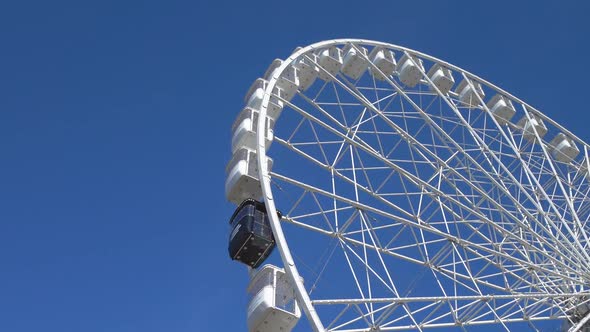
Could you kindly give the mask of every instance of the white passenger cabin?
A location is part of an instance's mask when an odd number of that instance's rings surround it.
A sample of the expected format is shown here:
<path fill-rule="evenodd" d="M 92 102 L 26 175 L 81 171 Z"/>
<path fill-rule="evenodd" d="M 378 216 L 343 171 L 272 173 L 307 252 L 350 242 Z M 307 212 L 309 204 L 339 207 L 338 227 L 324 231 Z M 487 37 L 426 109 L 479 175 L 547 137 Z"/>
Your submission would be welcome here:
<path fill-rule="evenodd" d="M 548 130 L 542 119 L 530 113 L 531 120 L 529 121 L 525 115 L 517 124 L 518 127 L 522 128 L 523 132 L 523 136 L 526 140 L 530 141 L 534 141 L 536 138 L 535 131 L 537 132 L 540 138 L 544 137 Z"/>
<path fill-rule="evenodd" d="M 483 100 L 485 94 L 482 87 L 480 83 L 472 80 L 463 79 L 460 83 L 455 90 L 461 102 L 466 105 L 472 107 L 478 106 L 480 104 L 479 97 Z M 471 82 L 471 84 L 468 83 Z"/>
<path fill-rule="evenodd" d="M 297 70 L 299 82 L 299 89 L 303 91 L 307 90 L 314 83 L 318 76 L 319 70 L 317 63 L 317 55 L 311 52 L 307 52 L 295 60 L 293 65 Z M 302 48 L 298 47 L 294 52 L 296 52 Z"/>
<path fill-rule="evenodd" d="M 357 81 L 364 73 L 368 68 L 369 64 L 368 57 L 368 52 L 366 48 L 348 43 L 343 49 L 343 62 L 341 70 L 343 74 Z"/>
<path fill-rule="evenodd" d="M 410 57 L 406 54 L 404 54 L 397 64 L 397 68 L 400 80 L 404 84 L 410 87 L 415 87 L 419 83 L 422 76 L 421 70 L 424 71 L 424 68 L 422 60 L 416 57 Z"/>
<path fill-rule="evenodd" d="M 577 146 L 573 140 L 562 133 L 560 133 L 550 142 L 551 152 L 555 159 L 561 162 L 568 163 L 572 161 L 577 157 L 580 152 L 579 148 Z"/>
<path fill-rule="evenodd" d="M 225 191 L 227 200 L 238 205 L 246 199 L 250 198 L 258 200 L 262 197 L 262 191 L 258 175 L 258 168 L 256 151 L 244 147 L 237 150 L 228 164 L 226 168 L 226 174 Z M 272 167 L 272 158 L 267 158 L 268 162 L 267 166 L 269 171 Z"/>
<path fill-rule="evenodd" d="M 259 113 L 257 110 L 250 108 L 244 108 L 238 115 L 232 126 L 232 154 L 236 152 L 239 149 L 244 147 L 252 150 L 256 150 L 257 144 L 257 135 L 258 117 Z M 269 148 L 273 140 L 273 131 L 274 121 L 268 117 L 265 122 L 265 145 L 267 150 Z"/>
<path fill-rule="evenodd" d="M 428 72 L 427 75 L 439 91 L 444 95 L 448 93 L 451 89 L 455 82 L 452 73 L 448 68 L 444 67 L 437 63 L 435 63 Z M 433 86 L 430 86 L 430 90 L 433 91 L 435 90 Z"/>
<path fill-rule="evenodd" d="M 268 83 L 265 79 L 259 78 L 252 84 L 246 95 L 245 99 L 246 107 L 260 111 L 262 103 L 264 97 L 264 93 Z M 267 116 L 275 121 L 276 121 L 280 114 L 284 106 L 284 102 L 280 100 L 277 96 L 281 94 L 281 91 L 276 85 L 270 98 L 267 110 Z"/>
<path fill-rule="evenodd" d="M 299 81 L 297 68 L 289 64 L 277 78 L 276 86 L 281 92 L 280 96 L 285 100 L 289 101 L 293 98 L 297 91 L 299 87 Z M 270 81 L 271 78 L 278 74 L 279 67 L 283 64 L 283 60 L 279 59 L 275 59 L 269 67 L 266 72 L 264 76 L 265 80 Z"/>
<path fill-rule="evenodd" d="M 512 118 L 515 115 L 516 111 L 511 100 L 497 93 L 486 105 L 491 113 L 499 124 L 502 125 L 508 123 Z"/>
<path fill-rule="evenodd" d="M 296 300 L 294 291 L 283 269 L 270 265 L 265 265 L 254 274 L 249 285 L 248 290 L 250 297 L 248 308 L 248 316 L 247 323 L 249 332 L 290 332 L 297 323 L 301 315 L 301 312 Z"/>
<path fill-rule="evenodd" d="M 378 80 L 385 80 L 386 77 L 390 77 L 395 72 L 396 66 L 395 54 L 390 50 L 385 48 L 379 47 L 374 47 L 370 53 L 369 58 L 372 64 L 369 68 L 370 73 Z"/>
<path fill-rule="evenodd" d="M 322 80 L 327 81 L 332 81 L 332 76 L 336 76 L 340 70 L 343 63 L 342 56 L 342 52 L 339 48 L 335 46 L 331 46 L 331 47 L 324 49 L 318 51 L 317 56 L 317 62 L 321 67 L 319 70 L 319 76 Z"/>

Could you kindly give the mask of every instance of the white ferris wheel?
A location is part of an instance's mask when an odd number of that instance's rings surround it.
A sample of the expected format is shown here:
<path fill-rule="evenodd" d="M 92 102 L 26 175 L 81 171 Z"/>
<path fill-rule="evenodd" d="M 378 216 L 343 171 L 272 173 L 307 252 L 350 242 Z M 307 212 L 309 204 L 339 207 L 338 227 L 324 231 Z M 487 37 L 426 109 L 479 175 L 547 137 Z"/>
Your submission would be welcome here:
<path fill-rule="evenodd" d="M 351 38 L 320 42 L 297 50 L 285 60 L 275 60 L 264 76 L 253 83 L 232 130 L 232 159 L 227 167 L 226 198 L 239 206 L 232 218 L 229 255 L 251 267 L 250 302 L 248 309 L 249 331 L 292 331 L 303 311 L 308 330 L 318 331 L 475 330 L 488 326 L 488 330 L 509 331 L 535 330 L 547 320 L 562 321 L 561 330 L 590 331 L 590 173 L 588 145 L 535 108 L 481 78 L 444 61 L 410 49 L 386 43 Z M 276 245 L 283 266 L 261 265 Z"/>

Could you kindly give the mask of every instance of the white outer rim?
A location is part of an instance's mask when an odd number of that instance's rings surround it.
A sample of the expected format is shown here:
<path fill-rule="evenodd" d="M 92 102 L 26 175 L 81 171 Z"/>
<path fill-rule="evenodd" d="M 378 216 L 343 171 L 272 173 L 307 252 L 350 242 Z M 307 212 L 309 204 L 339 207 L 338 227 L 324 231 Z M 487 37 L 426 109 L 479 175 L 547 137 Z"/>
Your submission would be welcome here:
<path fill-rule="evenodd" d="M 586 148 L 590 146 L 569 131 L 533 107 L 504 90 L 473 74 L 449 63 L 423 53 L 404 47 L 382 42 L 360 39 L 333 39 L 312 44 L 302 48 L 288 57 L 278 68 L 270 78 L 265 91 L 258 119 L 258 128 L 264 128 L 266 115 L 270 97 L 278 79 L 284 70 L 303 54 L 315 49 L 348 43 L 353 43 L 374 46 L 379 46 L 398 51 L 406 52 L 442 65 L 452 70 L 464 73 L 468 77 L 525 106 L 529 112 L 533 113 L 552 125 Z M 269 220 L 284 267 L 286 274 L 294 288 L 297 300 L 307 317 L 314 332 L 322 332 L 326 331 L 313 305 L 294 262 L 278 217 L 276 213 L 269 213 Z M 259 177 L 265 205 L 268 211 L 275 211 L 276 209 L 271 187 L 271 179 L 267 165 L 267 161 L 264 131 L 257 131 L 257 158 Z"/>

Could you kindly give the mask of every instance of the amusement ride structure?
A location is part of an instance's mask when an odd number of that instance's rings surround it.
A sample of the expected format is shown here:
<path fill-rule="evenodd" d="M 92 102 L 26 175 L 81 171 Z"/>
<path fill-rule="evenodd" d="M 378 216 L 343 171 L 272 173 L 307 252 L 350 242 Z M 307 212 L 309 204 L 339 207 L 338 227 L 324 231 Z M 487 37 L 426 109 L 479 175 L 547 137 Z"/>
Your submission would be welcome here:
<path fill-rule="evenodd" d="M 238 206 L 230 221 L 229 250 L 231 258 L 248 265 L 250 272 L 248 327 L 251 332 L 292 331 L 303 313 L 307 330 L 322 331 L 469 330 L 486 326 L 493 330 L 511 331 L 536 330 L 545 320 L 561 321 L 563 331 L 590 331 L 590 171 L 589 145 L 538 110 L 502 89 L 458 67 L 428 55 L 389 43 L 352 39 L 328 40 L 296 49 L 286 60 L 274 60 L 263 77 L 255 80 L 245 98 L 245 105 L 232 127 L 232 157 L 227 167 L 226 198 Z M 281 267 L 264 264 L 275 249 L 280 254 L 274 257 Z"/>

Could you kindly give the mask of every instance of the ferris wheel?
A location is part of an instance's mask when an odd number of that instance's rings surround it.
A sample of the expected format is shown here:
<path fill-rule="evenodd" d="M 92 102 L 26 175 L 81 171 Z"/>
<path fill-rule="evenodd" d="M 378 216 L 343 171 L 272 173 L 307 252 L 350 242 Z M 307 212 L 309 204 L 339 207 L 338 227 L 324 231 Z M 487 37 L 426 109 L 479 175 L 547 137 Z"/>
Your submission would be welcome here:
<path fill-rule="evenodd" d="M 275 60 L 262 78 L 256 80 L 245 97 L 245 104 L 232 129 L 232 159 L 227 167 L 226 196 L 239 207 L 231 219 L 230 256 L 250 266 L 252 278 L 249 290 L 252 296 L 248 309 L 250 331 L 292 331 L 303 311 L 307 326 L 304 330 L 322 331 L 471 330 L 484 326 L 503 331 L 535 330 L 546 321 L 561 321 L 561 330 L 590 331 L 590 163 L 588 145 L 538 110 L 500 88 L 456 66 L 420 52 L 387 43 L 353 39 L 328 40 L 295 50 L 286 60 Z M 283 266 L 262 265 L 276 246 Z"/>

